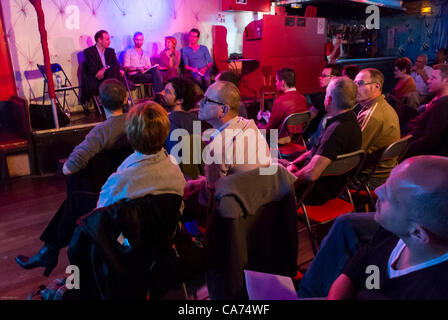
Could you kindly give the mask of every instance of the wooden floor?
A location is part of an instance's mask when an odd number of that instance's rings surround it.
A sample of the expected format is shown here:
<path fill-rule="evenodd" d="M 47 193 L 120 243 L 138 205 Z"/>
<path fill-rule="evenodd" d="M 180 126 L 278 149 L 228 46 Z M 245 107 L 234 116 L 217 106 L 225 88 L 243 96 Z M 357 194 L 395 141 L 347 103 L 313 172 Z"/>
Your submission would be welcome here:
<path fill-rule="evenodd" d="M 20 300 L 27 299 L 28 295 L 40 285 L 46 285 L 54 279 L 66 277 L 65 269 L 69 264 L 65 249 L 60 252 L 58 265 L 48 278 L 42 275 L 43 268 L 38 268 L 31 270 L 24 270 L 17 265 L 14 259 L 18 254 L 34 255 L 43 245 L 39 238 L 43 230 L 66 196 L 64 176 L 56 176 L 42 177 L 26 177 L 13 179 L 6 183 L 0 183 L 0 300 Z M 299 263 L 312 258 L 312 253 L 306 233 L 301 233 L 299 244 Z"/>

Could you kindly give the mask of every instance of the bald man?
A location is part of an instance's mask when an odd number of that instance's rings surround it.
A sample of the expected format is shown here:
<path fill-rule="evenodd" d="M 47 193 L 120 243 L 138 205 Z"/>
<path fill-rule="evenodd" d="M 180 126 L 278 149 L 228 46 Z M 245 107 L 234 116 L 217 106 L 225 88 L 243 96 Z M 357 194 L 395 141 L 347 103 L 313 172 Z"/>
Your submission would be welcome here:
<path fill-rule="evenodd" d="M 205 164 L 205 177 L 195 180 L 189 180 L 185 191 L 187 196 L 195 193 L 201 189 L 205 185 L 207 190 L 214 189 L 216 183 L 220 178 L 232 173 L 247 171 L 263 167 L 269 166 L 271 162 L 269 147 L 264 137 L 258 129 L 253 120 L 249 120 L 238 116 L 241 98 L 238 89 L 233 83 L 226 81 L 217 81 L 209 87 L 200 103 L 200 107 L 198 116 L 200 120 L 206 121 L 215 128 L 208 132 L 211 141 L 204 151 L 206 155 Z M 246 142 L 240 143 L 245 137 L 249 138 Z M 252 137 L 254 140 L 250 142 Z"/>
<path fill-rule="evenodd" d="M 377 208 L 374 219 L 380 226 L 373 238 L 367 245 L 359 249 L 345 266 L 341 274 L 333 284 L 327 299 L 416 299 L 448 299 L 448 279 L 446 275 L 448 267 L 448 158 L 435 156 L 421 156 L 408 159 L 394 169 L 386 183 L 374 191 L 378 195 Z M 376 274 L 377 280 L 369 276 Z"/>

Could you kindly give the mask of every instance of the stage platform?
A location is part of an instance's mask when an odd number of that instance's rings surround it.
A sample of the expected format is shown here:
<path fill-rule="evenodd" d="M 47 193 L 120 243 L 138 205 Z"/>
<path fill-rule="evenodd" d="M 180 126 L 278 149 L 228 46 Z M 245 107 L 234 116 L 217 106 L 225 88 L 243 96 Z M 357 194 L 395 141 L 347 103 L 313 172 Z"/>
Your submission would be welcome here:
<path fill-rule="evenodd" d="M 91 111 L 87 114 L 82 112 L 72 114 L 69 125 L 57 129 L 37 130 L 33 130 L 32 137 L 34 153 L 34 161 L 37 174 L 43 175 L 55 173 L 59 170 L 59 161 L 62 159 L 67 158 L 75 146 L 79 144 L 84 138 L 87 133 L 95 126 L 102 121 L 101 117 L 96 111 Z"/>

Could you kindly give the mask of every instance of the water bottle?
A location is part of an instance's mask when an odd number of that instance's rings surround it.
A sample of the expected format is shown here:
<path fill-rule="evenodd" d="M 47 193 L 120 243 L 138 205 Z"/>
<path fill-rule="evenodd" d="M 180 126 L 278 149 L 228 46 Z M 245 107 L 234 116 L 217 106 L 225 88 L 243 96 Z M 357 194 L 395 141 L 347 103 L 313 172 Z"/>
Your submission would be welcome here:
<path fill-rule="evenodd" d="M 56 81 L 57 85 L 56 83 L 56 88 L 60 89 L 61 87 L 62 89 L 62 79 L 60 75 L 58 75 L 60 74 L 56 75 Z"/>

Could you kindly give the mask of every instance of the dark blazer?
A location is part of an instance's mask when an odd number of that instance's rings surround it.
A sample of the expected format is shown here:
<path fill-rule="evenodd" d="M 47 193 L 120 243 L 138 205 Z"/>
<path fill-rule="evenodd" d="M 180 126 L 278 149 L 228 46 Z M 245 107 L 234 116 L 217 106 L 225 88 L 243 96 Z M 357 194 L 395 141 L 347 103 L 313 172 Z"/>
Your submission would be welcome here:
<path fill-rule="evenodd" d="M 116 56 L 115 50 L 111 48 L 105 48 L 105 58 L 106 64 L 110 66 L 110 69 L 106 70 L 103 80 L 99 80 L 95 77 L 98 72 L 103 66 L 100 56 L 97 49 L 95 45 L 94 45 L 84 50 L 84 59 L 85 59 L 83 71 L 83 76 L 84 88 L 86 89 L 87 97 L 91 97 L 93 95 L 99 95 L 98 89 L 101 82 L 106 79 L 112 78 L 121 79 L 120 71 L 121 67 Z"/>

